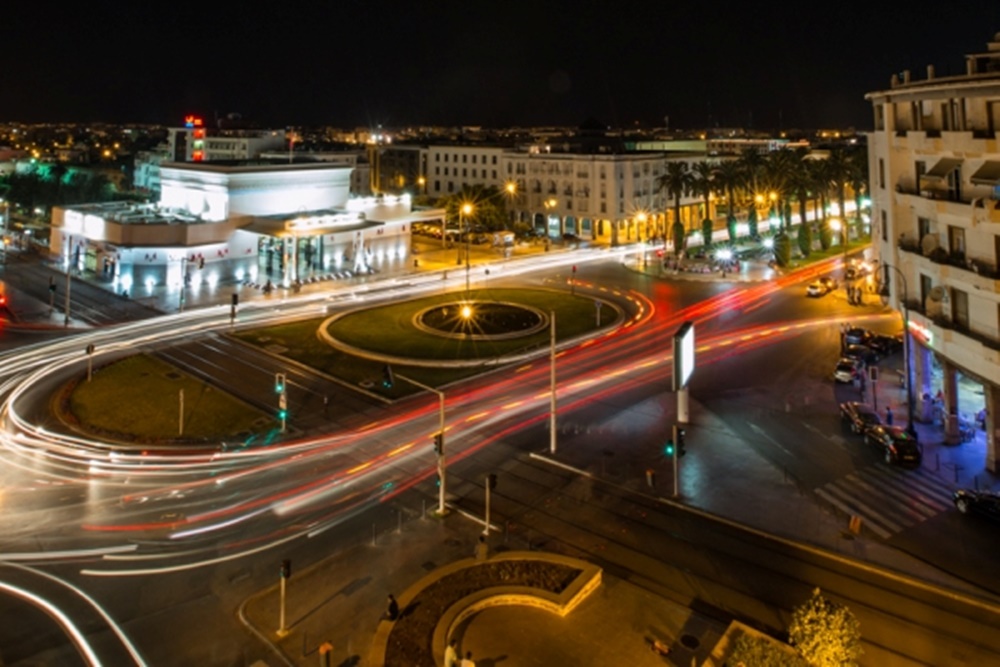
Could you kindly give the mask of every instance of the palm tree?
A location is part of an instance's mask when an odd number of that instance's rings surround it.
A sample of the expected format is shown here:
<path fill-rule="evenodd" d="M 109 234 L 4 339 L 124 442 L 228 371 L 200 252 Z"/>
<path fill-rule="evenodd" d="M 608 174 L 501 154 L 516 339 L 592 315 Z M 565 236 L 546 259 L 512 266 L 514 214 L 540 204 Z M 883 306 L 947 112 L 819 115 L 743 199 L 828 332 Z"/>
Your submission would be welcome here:
<path fill-rule="evenodd" d="M 711 242 L 711 233 L 714 221 L 710 209 L 710 198 L 715 188 L 713 182 L 715 170 L 715 165 L 705 159 L 692 165 L 691 172 L 691 192 L 703 198 L 704 214 L 702 222 L 703 234 L 707 229 L 708 233 L 704 240 L 705 245 Z"/>
<path fill-rule="evenodd" d="M 847 179 L 854 194 L 856 209 L 856 214 L 855 218 L 858 225 L 862 222 L 862 195 L 868 184 L 868 159 L 867 150 L 862 147 L 855 147 L 850 152 L 848 156 L 848 170 Z"/>
<path fill-rule="evenodd" d="M 656 187 L 658 191 L 666 191 L 673 199 L 674 221 L 673 225 L 675 252 L 683 251 L 683 225 L 680 221 L 680 201 L 683 196 L 691 192 L 692 176 L 688 169 L 688 163 L 681 161 L 672 161 L 667 163 L 665 173 L 656 179 Z M 677 234 L 678 229 L 681 233 L 681 239 Z M 666 246 L 666 234 L 664 244 Z"/>
<path fill-rule="evenodd" d="M 834 147 L 830 152 L 827 162 L 828 175 L 836 191 L 839 214 L 842 220 L 842 240 L 846 247 L 848 239 L 848 229 L 845 205 L 845 188 L 850 172 L 850 164 L 848 156 L 843 147 Z"/>
<path fill-rule="evenodd" d="M 808 149 L 800 148 L 790 152 L 790 167 L 789 178 L 787 182 L 789 191 L 794 196 L 798 203 L 800 222 L 801 227 L 810 225 L 807 219 L 807 205 L 810 191 L 814 188 L 815 180 L 809 166 Z"/>
<path fill-rule="evenodd" d="M 713 183 L 719 193 L 725 196 L 727 203 L 727 227 L 729 231 L 731 241 L 735 240 L 736 217 L 735 212 L 736 194 L 738 189 L 742 188 L 745 182 L 744 173 L 741 163 L 736 160 L 724 160 L 716 165 Z"/>
<path fill-rule="evenodd" d="M 808 168 L 816 189 L 818 210 L 817 218 L 819 222 L 821 248 L 826 251 L 831 246 L 831 232 L 827 215 L 828 196 L 832 179 L 828 159 L 815 159 L 808 162 Z"/>
<path fill-rule="evenodd" d="M 773 195 L 774 213 L 778 215 L 781 220 L 781 226 L 784 231 L 790 226 L 789 215 L 785 214 L 785 202 L 788 191 L 788 183 L 795 168 L 794 159 L 790 150 L 781 150 L 769 154 L 764 161 L 762 167 L 762 183 L 769 195 Z"/>

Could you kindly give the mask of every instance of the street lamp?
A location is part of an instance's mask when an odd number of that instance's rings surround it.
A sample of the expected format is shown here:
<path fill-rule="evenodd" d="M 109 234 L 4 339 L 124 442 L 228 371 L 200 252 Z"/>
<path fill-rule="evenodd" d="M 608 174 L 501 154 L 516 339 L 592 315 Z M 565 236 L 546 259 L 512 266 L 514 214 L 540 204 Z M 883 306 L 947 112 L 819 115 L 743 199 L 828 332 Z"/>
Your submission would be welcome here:
<path fill-rule="evenodd" d="M 644 234 L 645 232 L 648 239 L 648 231 L 646 228 L 646 224 L 648 217 L 645 211 L 639 211 L 636 216 L 636 220 L 642 225 Z M 645 241 L 641 241 L 642 265 L 644 271 L 647 263 L 646 258 L 646 246 Z"/>
<path fill-rule="evenodd" d="M 470 288 L 470 271 L 471 235 L 468 226 L 468 217 L 473 211 L 473 206 L 469 203 L 465 203 L 460 207 L 459 218 L 459 230 L 463 229 L 462 220 L 464 214 L 465 220 L 465 225 L 464 230 L 466 238 L 466 251 L 465 255 L 466 263 L 466 293 L 467 299 Z"/>
<path fill-rule="evenodd" d="M 517 194 L 517 184 L 513 181 L 508 181 L 505 186 L 505 191 L 510 200 L 511 209 L 510 212 L 510 221 L 513 227 L 515 215 L 514 205 L 515 205 Z"/>
<path fill-rule="evenodd" d="M 908 422 L 906 430 L 910 435 L 915 435 L 914 418 L 914 405 L 912 387 L 911 350 L 911 338 L 908 313 L 908 291 L 905 276 L 898 268 L 887 263 L 883 263 L 885 278 L 879 291 L 883 303 L 887 304 L 890 296 L 889 282 L 889 269 L 897 273 L 902 283 L 902 304 L 904 335 L 904 347 Z"/>
<path fill-rule="evenodd" d="M 444 442 L 445 426 L 445 396 L 444 392 L 402 375 L 396 374 L 394 378 L 398 378 L 419 388 L 437 394 L 439 401 L 439 431 L 434 437 L 434 447 L 437 458 L 437 466 L 439 482 L 439 501 L 437 513 L 440 516 L 445 516 L 447 512 L 445 504 L 446 490 L 446 467 Z"/>

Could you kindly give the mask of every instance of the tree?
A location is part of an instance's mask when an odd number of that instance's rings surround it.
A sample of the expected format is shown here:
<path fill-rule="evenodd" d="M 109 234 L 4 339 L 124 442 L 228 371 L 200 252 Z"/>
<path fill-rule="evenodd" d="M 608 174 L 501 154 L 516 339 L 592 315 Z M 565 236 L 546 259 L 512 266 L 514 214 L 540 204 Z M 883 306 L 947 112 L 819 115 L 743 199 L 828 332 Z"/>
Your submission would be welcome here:
<path fill-rule="evenodd" d="M 783 231 L 779 231 L 774 237 L 774 241 L 773 250 L 775 261 L 780 267 L 786 267 L 790 264 L 791 258 L 791 240 L 787 234 Z"/>
<path fill-rule="evenodd" d="M 713 220 L 709 218 L 705 218 L 702 222 L 702 233 L 704 244 L 707 248 L 712 242 L 713 238 L 714 224 Z"/>
<path fill-rule="evenodd" d="M 842 242 L 846 245 L 848 238 L 848 229 L 845 205 L 846 205 L 846 196 L 845 189 L 850 173 L 850 163 L 845 149 L 841 147 L 835 147 L 830 151 L 830 155 L 827 161 L 828 176 L 834 186 L 838 204 L 838 208 L 842 223 Z"/>
<path fill-rule="evenodd" d="M 748 218 L 748 233 L 751 238 L 758 238 L 758 223 L 756 205 L 751 206 Z"/>
<path fill-rule="evenodd" d="M 789 631 L 790 642 L 812 667 L 850 667 L 855 666 L 862 653 L 859 623 L 851 611 L 845 606 L 826 599 L 821 593 L 818 587 L 813 592 L 812 597 L 794 610 Z"/>
<path fill-rule="evenodd" d="M 702 228 L 706 246 L 711 241 L 711 230 L 715 227 L 711 212 L 711 195 L 715 188 L 714 183 L 715 166 L 710 162 L 703 160 L 693 164 L 691 170 L 691 177 L 690 186 L 691 192 L 701 197 L 703 201 L 703 211 Z M 704 234 L 705 228 L 709 229 L 709 234 Z"/>
<path fill-rule="evenodd" d="M 737 160 L 725 160 L 716 165 L 713 183 L 718 193 L 725 196 L 727 204 L 727 214 L 726 223 L 730 241 L 736 241 L 737 220 L 735 213 L 736 198 L 738 189 L 742 187 L 745 181 L 743 169 Z"/>
<path fill-rule="evenodd" d="M 672 236 L 674 243 L 674 249 L 675 255 L 679 256 L 682 251 L 686 248 L 686 242 L 684 226 L 679 220 L 673 223 L 672 228 Z"/>
<path fill-rule="evenodd" d="M 688 169 L 688 163 L 681 161 L 672 161 L 667 163 L 665 173 L 656 179 L 656 187 L 658 191 L 665 191 L 673 198 L 674 224 L 680 223 L 680 199 L 691 191 L 692 177 Z M 675 251 L 677 250 L 675 234 Z"/>
<path fill-rule="evenodd" d="M 855 221 L 859 226 L 862 222 L 862 200 L 863 194 L 868 185 L 868 160 L 867 151 L 861 147 L 856 147 L 849 153 L 848 160 L 848 181 L 851 187 L 854 196 L 856 208 L 855 215 Z"/>
<path fill-rule="evenodd" d="M 735 640 L 733 649 L 727 660 L 727 665 L 742 665 L 746 667 L 810 667 L 800 656 L 788 652 L 786 645 L 764 637 L 758 637 L 745 634 L 740 634 Z"/>
<path fill-rule="evenodd" d="M 447 210 L 447 219 L 458 222 L 461 207 L 466 204 L 472 204 L 473 211 L 470 215 L 472 220 L 463 220 L 464 223 L 482 225 L 487 231 L 495 231 L 503 229 L 508 218 L 504 196 L 495 186 L 485 187 L 481 185 L 465 186 L 458 192 L 448 196 L 439 201 L 439 206 L 443 206 Z"/>
<path fill-rule="evenodd" d="M 797 239 L 799 250 L 804 258 L 808 258 L 810 256 L 812 249 L 812 231 L 810 222 L 805 221 L 799 224 Z"/>

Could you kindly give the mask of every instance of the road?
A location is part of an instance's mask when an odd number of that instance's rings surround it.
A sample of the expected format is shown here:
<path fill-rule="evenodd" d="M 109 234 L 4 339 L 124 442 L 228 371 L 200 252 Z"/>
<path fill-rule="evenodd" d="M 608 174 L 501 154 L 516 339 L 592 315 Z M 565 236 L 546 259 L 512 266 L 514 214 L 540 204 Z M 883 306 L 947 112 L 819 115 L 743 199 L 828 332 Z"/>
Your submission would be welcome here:
<path fill-rule="evenodd" d="M 101 591 L 115 618 L 148 637 L 150 624 L 169 609 L 173 620 L 193 604 L 207 617 L 227 607 L 241 590 L 258 585 L 280 551 L 298 549 L 307 563 L 343 540 L 371 507 L 434 497 L 430 435 L 437 428 L 436 402 L 423 395 L 386 407 L 302 368 L 290 377 L 294 441 L 189 453 L 163 452 L 124 454 L 51 427 L 37 429 L 42 399 L 63 377 L 82 371 L 85 345 L 92 342 L 106 359 L 148 349 L 189 368 L 252 402 L 267 405 L 272 359 L 217 335 L 228 326 L 228 308 L 217 308 L 111 327 L 4 358 L 4 377 L 24 379 L 23 387 L 4 386 L 9 398 L 5 513 L 0 520 L 6 561 L 40 563 Z M 836 432 L 836 397 L 825 378 L 836 355 L 835 327 L 851 310 L 831 298 L 805 302 L 793 281 L 728 289 L 716 283 L 673 284 L 626 272 L 616 262 L 595 261 L 587 266 L 585 290 L 620 286 L 618 297 L 632 320 L 627 327 L 592 344 L 562 351 L 558 360 L 560 415 L 568 424 L 629 418 L 641 440 L 636 449 L 656 451 L 671 421 L 664 407 L 639 415 L 628 408 L 662 396 L 669 377 L 669 335 L 685 320 L 697 321 L 700 369 L 692 389 L 763 457 L 787 471 L 805 488 L 818 489 L 877 461 L 843 443 L 841 456 L 816 455 L 816 436 Z M 646 534 L 652 550 L 639 557 L 634 550 L 604 560 L 623 568 L 669 551 L 691 559 L 681 570 L 711 586 L 718 608 L 743 617 L 762 613 L 754 598 L 785 610 L 807 582 L 818 583 L 859 605 L 873 624 L 927 637 L 927 643 L 900 642 L 887 635 L 869 638 L 874 650 L 897 656 L 967 641 L 962 622 L 993 623 L 975 604 L 954 602 L 946 625 L 931 628 L 912 623 L 914 605 L 942 609 L 934 592 L 908 590 L 898 599 L 875 593 L 886 581 L 863 581 L 854 569 L 847 576 L 823 558 L 808 561 L 808 575 L 774 583 L 773 592 L 744 588 L 747 582 L 776 578 L 774 548 L 785 558 L 806 558 L 788 548 L 697 521 L 670 508 Z M 457 505 L 476 495 L 474 479 L 493 467 L 496 454 L 513 445 L 523 454 L 532 450 L 548 408 L 548 364 L 540 361 L 472 380 L 447 391 L 449 459 L 458 478 L 450 488 Z M 240 313 L 241 327 L 323 312 L 360 298 L 345 292 L 249 306 Z M 571 515 L 530 523 L 528 509 L 546 505 L 538 490 L 526 485 L 497 506 L 498 515 L 562 542 L 555 527 L 575 523 Z M 440 289 L 439 278 L 384 284 L 362 298 L 391 299 L 416 290 Z M 552 260 L 542 272 L 500 278 L 524 284 L 564 284 L 567 267 Z M 781 409 L 788 397 L 828 396 L 802 419 L 790 420 Z M 622 520 L 602 505 L 579 508 L 601 530 Z M 610 494 L 616 512 L 649 512 L 648 499 Z M 152 664 L 173 664 L 155 638 L 144 647 L 158 657 Z M 120 587 L 143 581 L 141 600 L 123 598 Z M 234 649 L 222 636 L 208 643 L 215 658 Z M 538 463 L 514 456 L 525 479 L 537 474 Z M 734 563 L 733 539 L 755 546 Z M 324 416 L 320 396 L 334 396 L 335 418 Z M 669 521 L 681 520 L 687 537 L 677 542 Z M 675 591 L 676 575 L 663 575 L 658 587 Z M 218 581 L 226 582 L 217 602 L 205 600 Z M 708 552 L 709 570 L 691 569 Z M 739 566 L 745 578 L 718 575 Z M 570 474 L 557 487 L 574 484 Z"/>

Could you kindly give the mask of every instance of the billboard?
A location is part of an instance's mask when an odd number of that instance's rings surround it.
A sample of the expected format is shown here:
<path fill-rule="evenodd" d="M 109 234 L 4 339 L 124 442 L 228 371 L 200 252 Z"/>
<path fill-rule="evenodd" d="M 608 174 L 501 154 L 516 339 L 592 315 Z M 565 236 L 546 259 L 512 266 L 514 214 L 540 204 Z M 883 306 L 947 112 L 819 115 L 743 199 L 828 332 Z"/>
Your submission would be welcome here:
<path fill-rule="evenodd" d="M 691 320 L 681 325 L 673 337 L 673 391 L 679 391 L 686 387 L 695 366 L 695 345 L 694 341 L 695 335 L 694 324 Z"/>

